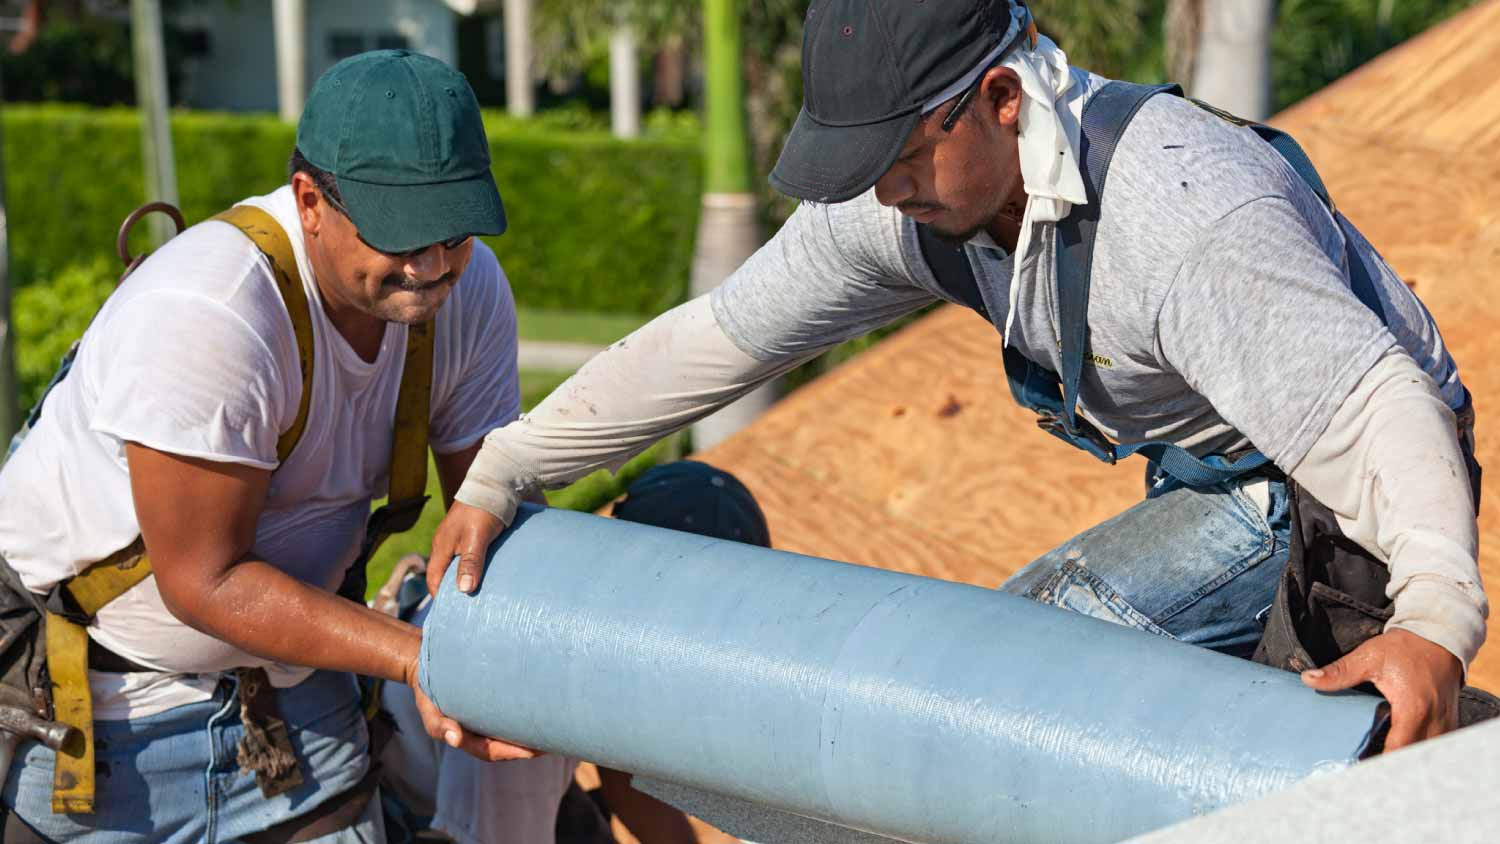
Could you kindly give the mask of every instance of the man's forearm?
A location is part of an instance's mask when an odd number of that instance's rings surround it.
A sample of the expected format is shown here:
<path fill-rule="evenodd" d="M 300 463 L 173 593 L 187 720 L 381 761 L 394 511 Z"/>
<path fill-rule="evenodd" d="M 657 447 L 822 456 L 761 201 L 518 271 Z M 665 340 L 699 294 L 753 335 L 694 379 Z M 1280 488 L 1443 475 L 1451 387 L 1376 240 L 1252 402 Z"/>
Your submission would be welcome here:
<path fill-rule="evenodd" d="M 456 499 L 485 510 L 509 523 L 519 502 L 536 489 L 559 487 L 602 467 L 615 470 L 651 444 L 729 404 L 765 382 L 816 355 L 819 351 L 772 361 L 757 360 L 736 347 L 717 324 L 706 295 L 669 311 L 592 359 L 530 413 L 487 436 Z"/>
<path fill-rule="evenodd" d="M 190 600 L 173 600 L 168 592 L 162 592 L 170 611 L 188 625 L 260 658 L 307 667 L 345 671 L 406 683 L 406 671 L 415 664 L 421 641 L 420 629 L 300 581 L 252 555 L 227 568 L 219 577 L 201 586 L 202 592 Z"/>
<path fill-rule="evenodd" d="M 1457 442 L 1454 419 L 1429 377 L 1403 352 L 1392 351 L 1367 373 L 1291 476 L 1337 515 L 1344 533 L 1390 565 L 1394 614 L 1386 629 L 1405 629 L 1446 648 L 1467 667 L 1484 640 L 1488 607 L 1477 568 L 1477 530 L 1464 458 Z"/>

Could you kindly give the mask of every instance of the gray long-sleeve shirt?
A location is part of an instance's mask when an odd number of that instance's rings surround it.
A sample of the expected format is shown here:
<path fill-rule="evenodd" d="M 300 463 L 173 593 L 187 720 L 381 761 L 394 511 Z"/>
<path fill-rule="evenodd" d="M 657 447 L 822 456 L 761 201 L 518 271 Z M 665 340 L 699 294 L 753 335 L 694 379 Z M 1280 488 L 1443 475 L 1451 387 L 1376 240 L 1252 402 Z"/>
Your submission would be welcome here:
<path fill-rule="evenodd" d="M 1451 408 L 1460 407 L 1464 394 L 1454 365 L 1430 316 L 1419 300 L 1347 221 L 1337 221 L 1276 152 L 1249 130 L 1234 126 L 1179 98 L 1159 94 L 1142 107 L 1118 144 L 1102 200 L 1089 304 L 1090 345 L 1080 388 L 1079 412 L 1121 443 L 1165 438 L 1200 454 L 1237 450 L 1252 443 L 1280 466 L 1295 466 L 1328 423 L 1339 404 L 1384 352 L 1399 343 L 1435 381 Z M 943 295 L 922 258 L 913 220 L 877 202 L 872 192 L 840 205 L 802 205 L 779 234 L 713 294 L 714 316 L 737 346 L 755 358 L 768 361 L 803 353 L 854 337 Z M 975 241 L 965 247 L 988 309 L 999 326 L 1016 310 L 1009 342 L 1026 356 L 1058 372 L 1061 368 L 1055 279 L 1054 224 L 1033 225 L 1026 263 L 1012 289 L 1012 255 Z M 1345 236 L 1354 238 L 1390 318 L 1387 327 L 1352 294 L 1343 264 Z"/>
<path fill-rule="evenodd" d="M 1090 351 L 1080 387 L 1079 413 L 1120 442 L 1165 438 L 1200 455 L 1254 445 L 1335 510 L 1346 533 L 1390 565 L 1396 614 L 1388 626 L 1410 630 L 1446 648 L 1467 665 L 1484 640 L 1487 606 L 1477 571 L 1477 532 L 1452 422 L 1465 394 L 1453 363 L 1427 310 L 1351 225 L 1330 213 L 1275 152 L 1256 136 L 1174 97 L 1156 96 L 1143 106 L 1119 143 L 1101 203 L 1089 312 Z M 595 358 L 526 417 L 489 435 L 457 498 L 509 520 L 520 497 L 537 486 L 557 486 L 601 466 L 617 466 L 660 436 L 691 423 L 801 360 L 944 296 L 920 254 L 913 223 L 869 194 L 839 205 L 803 205 L 777 235 L 712 295 L 672 310 Z M 1059 370 L 1053 223 L 1037 222 L 1021 233 L 1030 239 L 1019 274 L 1011 256 L 982 236 L 966 246 L 988 308 L 1001 326 L 1013 315 L 1010 342 L 1030 359 Z M 1347 237 L 1375 280 L 1387 325 L 1352 295 L 1344 262 Z"/>

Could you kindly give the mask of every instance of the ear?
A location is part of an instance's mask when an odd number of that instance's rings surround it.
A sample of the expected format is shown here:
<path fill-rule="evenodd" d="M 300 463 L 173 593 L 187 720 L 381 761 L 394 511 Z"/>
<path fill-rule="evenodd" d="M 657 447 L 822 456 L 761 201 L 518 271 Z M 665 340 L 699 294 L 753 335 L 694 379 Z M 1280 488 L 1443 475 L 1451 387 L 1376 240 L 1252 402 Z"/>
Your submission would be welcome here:
<path fill-rule="evenodd" d="M 1014 70 L 1004 67 L 996 67 L 987 71 L 980 87 L 979 100 L 995 113 L 1001 125 L 1013 125 L 1018 122 L 1021 108 L 1022 86 L 1019 77 Z"/>
<path fill-rule="evenodd" d="M 322 226 L 324 213 L 329 208 L 322 200 L 322 195 L 310 176 L 303 172 L 293 173 L 291 184 L 300 221 L 305 234 L 310 237 L 316 237 Z"/>

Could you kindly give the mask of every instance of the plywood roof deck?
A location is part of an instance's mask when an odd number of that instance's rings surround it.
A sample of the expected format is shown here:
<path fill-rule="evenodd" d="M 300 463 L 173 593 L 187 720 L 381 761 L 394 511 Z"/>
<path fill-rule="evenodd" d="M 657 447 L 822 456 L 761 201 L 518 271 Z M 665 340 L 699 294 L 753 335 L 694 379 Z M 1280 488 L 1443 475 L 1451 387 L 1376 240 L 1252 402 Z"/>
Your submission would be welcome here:
<path fill-rule="evenodd" d="M 778 548 L 992 587 L 1036 556 L 1140 500 L 1143 460 L 1110 468 L 1036 430 L 1032 414 L 1014 405 L 1005 386 L 997 332 L 973 313 L 950 306 L 938 311 L 780 403 L 751 427 L 700 456 L 740 476 L 762 501 Z M 1435 315 L 1479 410 L 1479 458 L 1500 478 L 1500 256 L 1500 53 L 1500 0 L 1491 0 L 1404 44 L 1272 120 L 1298 138 L 1314 159 L 1341 209 L 1415 288 Z M 1493 598 L 1500 595 L 1500 486 L 1487 481 L 1481 513 L 1481 569 Z M 1500 644 L 1483 651 L 1470 676 L 1475 683 L 1500 691 Z"/>

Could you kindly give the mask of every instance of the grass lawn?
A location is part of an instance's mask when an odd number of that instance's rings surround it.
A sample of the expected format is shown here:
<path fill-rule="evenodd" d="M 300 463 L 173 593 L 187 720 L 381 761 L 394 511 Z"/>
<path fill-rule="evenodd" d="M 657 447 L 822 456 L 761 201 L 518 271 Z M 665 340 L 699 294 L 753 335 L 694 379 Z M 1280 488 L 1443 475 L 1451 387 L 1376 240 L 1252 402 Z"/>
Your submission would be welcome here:
<path fill-rule="evenodd" d="M 652 318 L 644 315 L 584 312 L 576 311 L 543 310 L 517 307 L 518 335 L 522 340 L 579 343 L 601 346 L 608 345 L 630 333 Z"/>
<path fill-rule="evenodd" d="M 567 509 L 593 511 L 621 494 L 636 477 L 658 463 L 676 459 L 680 452 L 679 440 L 675 436 L 657 444 L 632 460 L 614 477 L 602 469 L 565 488 L 546 493 L 550 505 Z M 388 539 L 369 564 L 367 598 L 373 597 L 388 576 L 398 559 L 408 553 L 428 554 L 432 537 L 443 515 L 442 493 L 435 466 L 429 457 L 427 492 L 429 499 L 418 523 L 412 530 Z M 571 374 L 564 372 L 524 372 L 520 373 L 523 409 L 529 410 Z M 384 504 L 383 498 L 372 506 Z"/>

